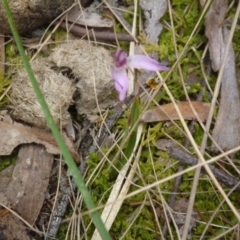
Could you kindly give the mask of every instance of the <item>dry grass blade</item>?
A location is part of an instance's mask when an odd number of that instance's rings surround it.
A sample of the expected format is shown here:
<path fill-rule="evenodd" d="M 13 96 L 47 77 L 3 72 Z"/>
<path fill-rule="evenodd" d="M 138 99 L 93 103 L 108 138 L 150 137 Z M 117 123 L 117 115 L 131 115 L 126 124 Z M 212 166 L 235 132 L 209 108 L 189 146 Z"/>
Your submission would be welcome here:
<path fill-rule="evenodd" d="M 128 159 L 126 164 L 120 171 L 116 180 L 116 181 L 115 185 L 114 185 L 111 193 L 101 216 L 106 225 L 107 229 L 110 229 L 117 215 L 120 210 L 126 195 L 131 185 L 137 166 L 141 152 L 141 147 L 138 151 L 138 153 L 133 163 L 131 164 L 132 160 L 133 159 L 138 146 L 141 139 L 143 127 L 144 126 L 140 125 L 137 132 L 137 138 L 133 152 L 129 159 Z M 100 239 L 100 237 L 97 231 L 95 229 L 95 232 L 92 238 L 92 240 L 96 240 Z M 126 178 L 126 175 L 131 165 L 131 170 Z M 125 181 L 124 185 L 122 185 L 124 181 Z"/>

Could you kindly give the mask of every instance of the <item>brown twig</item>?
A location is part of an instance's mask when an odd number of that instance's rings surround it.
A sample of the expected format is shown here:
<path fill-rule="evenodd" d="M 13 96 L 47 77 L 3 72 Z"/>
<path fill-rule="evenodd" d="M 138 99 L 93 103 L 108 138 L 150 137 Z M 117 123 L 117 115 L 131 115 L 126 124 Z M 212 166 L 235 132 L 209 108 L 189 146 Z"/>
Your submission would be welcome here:
<path fill-rule="evenodd" d="M 79 25 L 75 25 L 65 22 L 64 22 L 60 24 L 60 27 L 66 30 L 68 30 L 75 35 L 83 37 L 89 37 L 89 38 L 94 40 L 95 39 L 99 40 L 114 41 L 117 39 L 119 41 L 134 41 L 133 37 L 131 35 L 123 33 L 116 33 L 100 30 L 102 31 L 100 31 L 96 29 L 88 29 Z"/>
<path fill-rule="evenodd" d="M 197 164 L 198 163 L 198 159 L 191 154 L 186 151 L 182 148 L 180 147 L 174 142 L 168 139 L 159 139 L 159 144 L 161 143 L 162 148 L 163 148 L 168 152 L 171 157 L 176 159 L 183 165 L 193 166 Z M 230 187 L 234 187 L 236 191 L 237 190 L 240 191 L 240 179 L 237 178 L 230 175 L 214 166 L 210 165 L 208 165 L 217 180 L 225 185 Z M 206 173 L 205 168 L 200 169 L 202 172 Z"/>

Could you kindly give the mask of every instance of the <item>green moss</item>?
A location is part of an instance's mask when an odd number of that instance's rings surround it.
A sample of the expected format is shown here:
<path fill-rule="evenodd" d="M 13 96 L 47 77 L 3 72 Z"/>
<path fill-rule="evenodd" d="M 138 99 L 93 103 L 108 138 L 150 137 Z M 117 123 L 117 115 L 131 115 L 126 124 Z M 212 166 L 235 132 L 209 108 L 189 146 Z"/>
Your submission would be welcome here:
<path fill-rule="evenodd" d="M 15 164 L 16 160 L 17 160 L 17 156 L 1 156 L 0 163 L 0 171 L 1 171 L 5 169 L 10 166 L 10 165 Z"/>
<path fill-rule="evenodd" d="M 0 100 L 1 98 L 0 103 L 0 107 L 4 105 L 8 102 L 8 100 L 7 96 L 2 97 L 4 98 L 1 97 L 4 93 L 10 84 L 11 82 L 9 78 L 8 77 L 4 77 L 4 74 L 0 72 Z"/>

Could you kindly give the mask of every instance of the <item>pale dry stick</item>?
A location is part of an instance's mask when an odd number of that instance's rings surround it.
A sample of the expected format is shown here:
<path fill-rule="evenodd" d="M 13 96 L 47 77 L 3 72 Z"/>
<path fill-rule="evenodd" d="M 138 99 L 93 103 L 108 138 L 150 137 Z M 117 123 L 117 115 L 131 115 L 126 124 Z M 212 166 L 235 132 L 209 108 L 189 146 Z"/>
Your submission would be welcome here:
<path fill-rule="evenodd" d="M 140 149 L 134 162 L 123 186 L 122 185 L 133 158 L 134 158 L 135 153 L 141 139 L 141 137 L 143 129 L 143 125 L 141 124 L 140 124 L 137 131 L 137 135 L 135 145 L 132 153 L 127 162 L 124 166 L 120 171 L 116 181 L 116 183 L 113 188 L 109 198 L 101 216 L 101 217 L 105 223 L 106 229 L 110 229 L 123 203 L 123 200 L 122 201 L 118 201 L 118 199 L 123 199 L 126 195 L 129 189 L 136 170 L 137 164 L 140 157 L 141 150 L 141 146 Z M 100 235 L 96 229 L 93 235 L 92 240 L 96 240 L 100 239 Z M 111 203 L 113 204 L 108 204 Z"/>
<path fill-rule="evenodd" d="M 154 205 L 152 201 L 152 199 L 149 193 L 149 191 L 146 191 L 148 195 L 149 200 L 151 204 L 155 217 L 159 230 L 161 239 L 164 239 L 164 234 L 162 230 L 161 229 L 160 225 L 159 218 L 156 213 L 156 211 Z M 155 170 L 153 158 L 152 153 L 150 149 L 150 145 L 148 141 L 148 146 L 151 162 L 152 166 L 155 179 L 158 179 L 157 174 Z M 161 187 L 157 186 L 157 191 L 158 189 L 159 194 L 161 197 L 161 199 L 163 199 L 160 188 Z M 144 185 L 146 185 L 146 183 L 142 177 L 141 178 L 143 183 L 144 181 Z M 166 212 L 164 209 L 165 217 L 167 216 L 165 212 Z M 167 224 L 169 223 L 167 220 Z M 140 168 L 139 171 L 140 173 Z M 148 132 L 149 134 L 149 131 Z M 147 137 L 148 139 L 148 136 Z"/>
<path fill-rule="evenodd" d="M 164 197 L 162 195 L 161 190 L 159 185 L 158 184 L 157 189 L 163 206 L 164 216 L 166 220 L 166 224 L 170 230 L 170 221 L 168 221 L 168 217 L 170 214 L 172 220 L 173 219 L 174 219 L 169 208 L 168 206 L 167 208 L 167 203 L 165 201 Z M 155 178 L 156 179 L 158 179 L 157 174 L 154 167 L 154 164 L 152 156 L 150 149 L 150 147 L 148 144 L 149 149 L 150 157 L 152 165 Z M 164 228 L 162 232 L 159 221 L 157 216 L 156 219 L 156 220 L 158 224 L 159 230 L 161 234 L 161 239 L 164 239 Z M 171 239 L 174 239 L 171 231 L 169 231 Z M 145 191 L 148 193 L 150 202 L 151 202 L 152 204 L 151 198 L 149 194 L 149 191 Z M 176 230 L 177 230 L 178 228 L 174 221 L 173 222 Z M 153 203 L 152 205 L 152 209 L 153 208 L 155 214 L 155 209 L 153 205 Z M 179 233 L 180 232 L 176 231 L 177 233 L 178 236 L 180 237 Z M 142 181 L 144 182 L 145 186 L 146 184 L 143 178 Z M 156 214 L 155 215 L 156 217 Z"/>
<path fill-rule="evenodd" d="M 233 22 L 230 33 L 224 53 L 224 56 L 219 73 L 216 85 L 215 84 L 214 94 L 212 100 L 208 120 L 207 118 L 206 128 L 207 132 L 209 131 L 216 102 L 219 92 L 222 77 L 229 49 L 237 22 L 240 10 L 240 3 L 239 1 L 237 9 Z M 187 238 L 188 230 L 190 222 L 191 215 L 193 208 L 197 186 L 198 181 L 200 174 L 200 168 L 195 171 L 193 184 L 188 207 L 187 211 L 186 220 L 184 227 L 182 238 L 184 240 Z M 218 189 L 222 195 L 226 202 L 233 212 L 236 217 L 240 222 L 240 215 L 237 210 L 233 205 L 221 187 L 218 183 L 215 177 L 208 166 L 206 165 L 205 169 L 212 179 L 215 185 Z M 207 142 L 208 135 L 205 132 L 204 134 L 200 150 L 200 155 L 197 153 L 199 156 L 199 161 L 200 161 L 204 162 L 204 158 L 201 155 L 202 154 L 204 153 Z M 195 151 L 198 150 L 199 149 L 195 149 Z"/>
<path fill-rule="evenodd" d="M 127 94 L 128 96 L 132 94 L 134 91 L 134 71 L 132 68 L 129 72 L 128 70 L 129 84 L 129 86 Z M 136 35 L 136 31 L 137 17 L 137 0 L 134 0 L 134 15 L 132 27 L 132 34 L 135 38 Z M 130 44 L 129 55 L 133 55 L 134 54 L 135 46 L 135 42 L 130 42 Z"/>
<path fill-rule="evenodd" d="M 5 94 L 6 96 L 7 94 L 11 88 L 12 84 L 11 83 L 0 97 L 0 101 L 4 98 Z"/>
<path fill-rule="evenodd" d="M 129 189 L 136 171 L 141 154 L 142 150 L 142 147 L 140 146 L 139 147 L 138 146 L 141 140 L 143 129 L 143 124 L 140 124 L 137 131 L 137 136 L 134 148 L 132 153 L 130 157 L 129 156 L 129 161 L 131 164 L 132 159 L 135 158 L 133 163 L 131 167 L 131 169 L 128 175 L 119 195 L 119 197 L 120 199 L 126 195 Z M 109 223 L 111 226 L 117 214 L 117 211 L 115 211 L 114 216 L 109 216 L 106 223 Z M 115 205 L 116 209 L 120 210 L 121 205 L 119 203 Z M 135 155 L 136 152 L 138 147 L 138 152 L 137 151 L 136 158 Z"/>

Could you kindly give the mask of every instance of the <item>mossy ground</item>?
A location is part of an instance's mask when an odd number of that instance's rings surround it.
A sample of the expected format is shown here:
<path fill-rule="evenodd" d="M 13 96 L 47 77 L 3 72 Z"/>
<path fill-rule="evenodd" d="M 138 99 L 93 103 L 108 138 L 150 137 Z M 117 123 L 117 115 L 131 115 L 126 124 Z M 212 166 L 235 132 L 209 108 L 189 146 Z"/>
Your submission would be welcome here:
<path fill-rule="evenodd" d="M 179 61 L 182 75 L 180 79 L 178 66 L 173 69 L 170 75 L 163 73 L 163 77 L 167 76 L 166 83 L 174 98 L 180 101 L 186 99 L 186 93 L 183 86 L 187 88 L 187 93 L 191 99 L 195 100 L 197 95 L 203 91 L 203 102 L 211 102 L 209 90 L 205 85 L 199 82 L 191 83 L 187 81 L 189 76 L 200 79 L 205 79 L 206 63 L 202 69 L 202 58 L 207 42 L 204 32 L 203 19 L 199 24 L 195 33 L 190 39 L 193 30 L 201 14 L 201 8 L 198 0 L 171 0 L 173 26 L 171 30 L 171 19 L 168 10 L 160 22 L 165 26 L 160 36 L 158 46 L 146 42 L 144 35 L 140 36 L 140 41 L 145 45 L 147 52 L 157 51 L 161 61 L 166 61 L 170 67 L 174 65 L 178 58 L 176 50 L 180 53 L 185 48 L 185 53 Z M 163 216 L 164 208 L 164 201 L 168 201 L 173 188 L 174 178 L 148 191 L 143 192 L 125 200 L 120 212 L 115 220 L 110 232 L 115 239 L 120 239 L 124 234 L 124 239 L 160 239 L 158 224 L 162 227 L 166 221 Z M 128 192 L 132 192 L 154 182 L 168 177 L 176 173 L 179 165 L 175 159 L 170 158 L 166 152 L 157 149 L 155 143 L 157 139 L 169 136 L 181 143 L 185 140 L 184 130 L 179 121 L 175 124 L 158 123 L 146 125 L 143 132 L 143 138 L 141 143 L 142 149 L 138 170 L 135 175 L 134 182 Z M 205 238 L 215 236 L 224 228 L 235 222 L 235 216 L 226 203 L 221 204 L 223 198 L 214 186 L 210 178 L 206 175 L 201 175 L 195 199 L 194 210 L 200 218 L 192 232 L 193 239 L 199 239 L 211 216 L 215 215 L 205 233 Z M 103 150 L 107 157 L 108 161 L 102 161 L 102 154 L 92 153 L 88 160 L 88 170 L 85 181 L 90 181 L 88 185 L 94 201 L 98 205 L 105 205 L 117 175 L 110 163 L 119 151 L 115 147 L 110 153 L 108 148 Z M 183 198 L 188 199 L 190 195 L 194 172 L 190 172 L 184 175 L 178 190 L 177 199 Z M 122 118 L 117 123 L 114 130 L 117 135 L 128 128 L 130 110 L 127 110 Z M 9 44 L 6 49 L 7 61 L 19 65 L 15 44 Z M 85 230 L 87 226 L 86 234 L 89 239 L 95 229 L 89 216 L 85 214 L 82 218 L 83 222 L 80 228 Z M 236 66 L 240 66 L 240 49 L 239 45 L 240 33 L 236 29 L 233 39 L 233 44 L 236 55 Z M 170 97 L 163 88 L 155 97 L 155 101 L 161 104 L 171 102 Z M 201 143 L 203 135 L 203 129 L 196 123 L 194 129 L 193 137 L 197 145 Z M 10 83 L 9 79 L 0 75 L 0 97 Z M 72 239 L 65 235 L 70 224 L 64 223 L 59 231 L 58 239 Z M 233 205 L 239 209 L 239 197 L 237 192 L 233 192 L 229 197 Z M 211 88 L 214 89 L 217 74 L 207 75 L 207 80 Z M 55 41 L 63 41 L 65 32 L 56 32 Z M 235 5 L 229 12 L 230 19 L 234 16 L 236 9 Z M 177 239 L 176 229 L 171 225 L 172 236 Z M 87 211 L 84 205 L 78 208 L 78 213 Z M 68 218 L 73 217 L 76 212 L 69 209 Z M 4 98 L 0 101 L 0 106 L 5 105 L 8 99 Z M 130 44 L 121 42 L 121 47 L 127 49 Z M 131 22 L 132 14 L 125 14 L 126 19 Z M 234 238 L 234 233 L 230 232 L 225 239 Z M 120 25 L 116 25 L 117 32 L 123 31 Z M 126 151 L 128 145 L 128 141 L 121 150 Z M 230 172 L 234 173 L 231 167 L 224 165 Z M 226 193 L 230 190 L 226 186 L 222 186 Z M 93 173 L 98 166 L 99 171 L 92 177 Z M 239 161 L 234 163 L 239 169 Z M 151 103 L 148 108 L 152 108 L 155 104 Z M 210 59 L 207 54 L 204 59 Z M 239 159 L 239 153 L 235 157 Z M 193 149 L 188 149 L 194 153 Z M 5 161 L 9 163 L 9 159 Z"/>
<path fill-rule="evenodd" d="M 169 11 L 165 14 L 161 21 L 165 27 L 160 35 L 158 47 L 146 42 L 143 35 L 139 39 L 145 44 L 147 52 L 158 51 L 161 61 L 167 61 L 170 67 L 177 61 L 176 48 L 179 53 L 185 48 L 185 54 L 180 60 L 180 65 L 184 82 L 182 82 L 179 76 L 179 70 L 176 66 L 168 77 L 166 81 L 168 87 L 175 99 L 180 101 L 186 99 L 186 93 L 183 87 L 184 84 L 191 99 L 195 100 L 198 93 L 203 92 L 203 102 L 212 102 L 206 86 L 199 82 L 192 84 L 187 81 L 189 75 L 194 75 L 195 78 L 204 79 L 204 74 L 201 66 L 203 53 L 207 44 L 207 40 L 204 34 L 204 26 L 202 20 L 190 41 L 189 40 L 191 34 L 196 25 L 201 13 L 201 8 L 198 1 L 186 0 L 173 0 L 171 2 L 174 31 L 170 30 L 167 26 L 171 26 Z M 153 188 L 148 194 L 144 192 L 127 199 L 124 203 L 112 227 L 110 232 L 116 239 L 120 239 L 125 232 L 124 239 L 159 239 L 159 234 L 156 228 L 158 221 L 162 227 L 166 220 L 160 216 L 157 220 L 153 207 L 149 202 L 150 200 L 159 204 L 161 211 L 163 211 L 163 207 L 162 197 L 168 201 L 173 188 L 173 179 L 160 185 L 159 188 L 162 191 L 162 195 L 158 195 L 158 188 Z M 163 123 L 156 123 L 145 127 L 145 138 L 142 142 L 142 150 L 139 164 L 139 168 L 136 174 L 135 181 L 130 190 L 131 192 L 159 180 L 170 176 L 176 172 L 178 168 L 178 163 L 164 152 L 156 149 L 155 141 L 168 135 L 182 143 L 184 139 L 184 129 L 177 122 L 177 126 L 170 124 L 169 126 Z M 210 178 L 206 175 L 202 174 L 199 182 L 195 199 L 194 209 L 197 213 L 199 218 L 195 228 L 192 231 L 193 239 L 199 239 L 214 211 L 219 207 L 214 218 L 206 231 L 205 236 L 209 237 L 217 235 L 223 226 L 228 226 L 229 222 L 227 219 L 234 221 L 235 217 L 226 203 L 222 204 L 223 198 L 214 187 Z M 112 170 L 105 171 L 110 168 L 108 163 L 105 163 L 103 170 L 98 173 L 98 177 L 91 182 L 89 186 L 95 201 L 102 205 L 107 200 L 111 187 L 114 183 L 112 176 Z M 183 175 L 182 181 L 179 187 L 177 199 L 183 198 L 188 199 L 190 195 L 194 173 L 193 171 Z M 102 158 L 94 154 L 88 159 L 89 169 L 88 177 Z M 195 123 L 195 129 L 193 135 L 197 144 L 201 143 L 203 135 L 203 131 L 199 125 Z M 167 103 L 172 102 L 164 89 L 154 99 L 160 103 Z M 239 62 L 239 31 L 236 31 L 233 40 L 237 58 L 237 65 Z M 115 129 L 118 130 L 127 128 L 127 117 L 119 120 Z M 213 73 L 207 77 L 209 85 L 213 90 L 215 83 L 217 74 Z M 234 192 L 229 196 L 234 206 L 239 206 L 238 193 Z M 112 151 L 108 158 L 110 161 L 114 157 L 115 151 Z M 90 222 L 89 217 L 83 217 L 86 224 Z M 173 236 L 177 237 L 174 227 L 171 227 Z M 173 32 L 174 32 L 176 41 L 175 48 L 174 45 Z M 90 236 L 93 232 L 94 226 L 89 231 Z M 234 7 L 228 15 L 234 14 Z M 222 186 L 227 193 L 227 186 Z M 231 231 L 228 236 L 234 235 Z M 207 67 L 205 64 L 204 70 L 205 72 Z M 150 108 L 154 105 L 155 104 L 150 104 Z M 161 75 L 165 77 L 167 73 Z M 205 59 L 210 58 L 207 55 Z"/>

